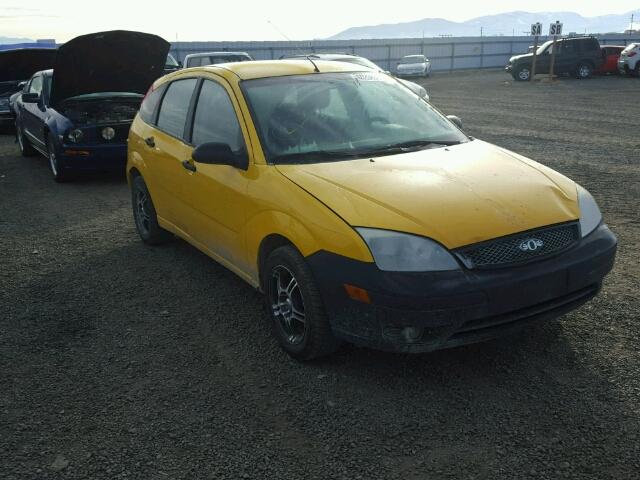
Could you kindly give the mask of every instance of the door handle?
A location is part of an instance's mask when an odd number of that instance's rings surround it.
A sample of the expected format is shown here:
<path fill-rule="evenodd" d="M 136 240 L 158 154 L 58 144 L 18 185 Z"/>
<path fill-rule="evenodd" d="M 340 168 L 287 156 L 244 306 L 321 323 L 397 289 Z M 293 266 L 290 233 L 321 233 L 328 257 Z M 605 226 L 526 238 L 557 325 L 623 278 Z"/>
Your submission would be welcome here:
<path fill-rule="evenodd" d="M 151 148 L 155 147 L 155 144 L 154 137 L 149 137 L 144 140 L 147 146 L 151 147 Z"/>
<path fill-rule="evenodd" d="M 196 172 L 197 169 L 196 168 L 195 164 L 189 160 L 183 160 L 182 163 L 183 167 L 188 170 L 192 172 Z"/>

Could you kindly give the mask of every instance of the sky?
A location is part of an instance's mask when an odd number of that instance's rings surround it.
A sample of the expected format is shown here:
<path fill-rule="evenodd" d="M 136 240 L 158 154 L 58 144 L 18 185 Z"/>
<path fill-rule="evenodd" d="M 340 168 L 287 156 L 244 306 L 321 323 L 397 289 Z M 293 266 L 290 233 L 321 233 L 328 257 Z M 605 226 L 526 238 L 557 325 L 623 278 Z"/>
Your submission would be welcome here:
<path fill-rule="evenodd" d="M 78 35 L 98 31 L 118 29 L 135 30 L 158 34 L 169 41 L 226 40 L 284 40 L 285 36 L 293 40 L 325 38 L 351 27 L 418 20 L 424 18 L 442 18 L 455 21 L 464 21 L 475 17 L 518 10 L 527 11 L 571 11 L 587 16 L 623 13 L 638 9 L 639 0 L 609 0 L 605 2 L 595 2 L 580 0 L 537 0 L 533 2 L 498 0 L 434 2 L 410 0 L 396 0 L 389 2 L 354 0 L 326 0 L 316 3 L 291 0 L 233 1 L 217 2 L 193 0 L 166 1 L 104 0 L 98 2 L 94 0 L 32 0 L 28 1 L 0 0 L 0 36 L 30 38 L 34 39 L 51 38 L 63 42 Z"/>

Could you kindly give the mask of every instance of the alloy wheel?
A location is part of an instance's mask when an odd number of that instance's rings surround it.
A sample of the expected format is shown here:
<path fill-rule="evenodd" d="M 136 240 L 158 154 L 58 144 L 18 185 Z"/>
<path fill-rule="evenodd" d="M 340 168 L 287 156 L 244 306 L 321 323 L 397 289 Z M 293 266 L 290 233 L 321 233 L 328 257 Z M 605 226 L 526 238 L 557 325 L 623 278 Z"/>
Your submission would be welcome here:
<path fill-rule="evenodd" d="M 140 230 L 144 233 L 148 233 L 150 226 L 150 216 L 149 212 L 150 208 L 149 203 L 149 198 L 146 192 L 138 189 L 136 193 L 135 199 L 135 203 L 136 221 Z"/>
<path fill-rule="evenodd" d="M 306 324 L 305 309 L 303 295 L 297 280 L 291 271 L 284 266 L 280 265 L 273 269 L 270 281 L 269 298 L 273 315 L 284 334 L 287 341 L 292 345 L 297 345 L 304 341 L 306 329 Z"/>
<path fill-rule="evenodd" d="M 524 81 L 529 80 L 530 74 L 530 70 L 525 68 L 522 68 L 518 73 L 518 75 L 519 79 Z"/>
<path fill-rule="evenodd" d="M 51 170 L 55 178 L 58 174 L 58 170 L 57 159 L 55 153 L 52 149 L 50 149 L 49 154 L 49 161 Z"/>

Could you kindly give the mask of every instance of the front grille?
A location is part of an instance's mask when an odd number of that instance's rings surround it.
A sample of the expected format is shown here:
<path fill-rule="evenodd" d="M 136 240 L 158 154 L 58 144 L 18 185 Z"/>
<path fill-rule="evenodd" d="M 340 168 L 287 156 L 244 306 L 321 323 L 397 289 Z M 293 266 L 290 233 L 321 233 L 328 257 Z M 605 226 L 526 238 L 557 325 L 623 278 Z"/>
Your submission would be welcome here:
<path fill-rule="evenodd" d="M 580 235 L 578 223 L 570 223 L 535 230 L 517 234 L 461 248 L 454 252 L 468 268 L 490 268 L 522 263 L 565 250 L 575 244 L 579 239 Z"/>

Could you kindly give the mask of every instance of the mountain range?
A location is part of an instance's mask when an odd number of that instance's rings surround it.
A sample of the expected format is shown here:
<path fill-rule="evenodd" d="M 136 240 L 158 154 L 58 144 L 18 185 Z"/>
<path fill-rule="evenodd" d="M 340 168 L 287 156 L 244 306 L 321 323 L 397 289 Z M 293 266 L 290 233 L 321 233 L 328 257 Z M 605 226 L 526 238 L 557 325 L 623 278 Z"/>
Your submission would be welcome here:
<path fill-rule="evenodd" d="M 16 38 L 10 37 L 0 36 L 0 44 L 8 44 L 27 43 L 34 42 L 34 40 L 26 38 Z"/>
<path fill-rule="evenodd" d="M 518 11 L 479 17 L 463 22 L 456 22 L 438 18 L 425 18 L 421 20 L 401 23 L 354 27 L 345 30 L 329 38 L 335 40 L 390 38 L 411 38 L 449 36 L 489 36 L 502 35 L 506 36 L 528 34 L 532 23 L 540 22 L 543 26 L 543 34 L 548 33 L 549 24 L 558 21 L 563 22 L 563 33 L 567 34 L 571 32 L 582 33 L 621 33 L 630 27 L 631 15 L 634 14 L 634 28 L 640 28 L 640 10 L 632 12 L 592 17 L 586 17 L 573 12 L 543 12 L 535 13 Z"/>

